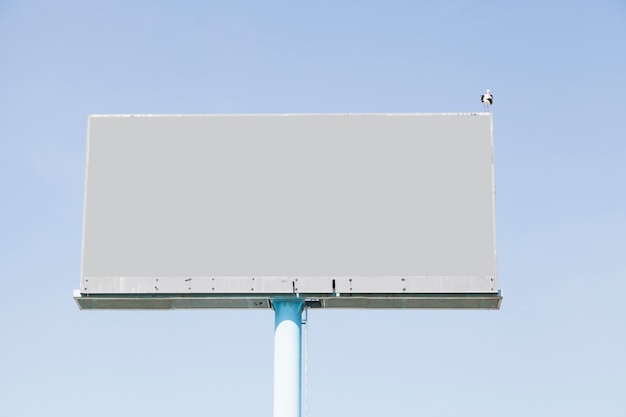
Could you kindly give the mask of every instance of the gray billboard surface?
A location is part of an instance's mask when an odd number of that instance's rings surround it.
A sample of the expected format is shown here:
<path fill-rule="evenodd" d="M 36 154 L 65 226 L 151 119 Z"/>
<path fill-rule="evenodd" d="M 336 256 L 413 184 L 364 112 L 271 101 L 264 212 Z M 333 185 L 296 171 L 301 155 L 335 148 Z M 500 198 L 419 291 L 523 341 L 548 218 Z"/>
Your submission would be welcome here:
<path fill-rule="evenodd" d="M 318 307 L 498 308 L 500 303 L 496 279 L 492 116 L 487 113 L 466 114 L 172 115 L 90 116 L 89 125 L 81 287 L 75 297 L 82 308 L 137 308 L 268 307 L 272 296 L 291 294 L 307 298 Z"/>

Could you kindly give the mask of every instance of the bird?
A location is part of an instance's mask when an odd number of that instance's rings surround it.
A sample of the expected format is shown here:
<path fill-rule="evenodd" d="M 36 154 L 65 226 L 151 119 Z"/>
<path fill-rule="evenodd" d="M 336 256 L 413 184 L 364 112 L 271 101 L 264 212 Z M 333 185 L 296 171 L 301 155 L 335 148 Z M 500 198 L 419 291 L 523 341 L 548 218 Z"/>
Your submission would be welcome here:
<path fill-rule="evenodd" d="M 494 104 L 493 103 L 493 96 L 490 91 L 491 90 L 487 89 L 486 93 L 481 96 L 481 102 L 483 103 L 485 111 L 489 111 L 490 105 Z"/>

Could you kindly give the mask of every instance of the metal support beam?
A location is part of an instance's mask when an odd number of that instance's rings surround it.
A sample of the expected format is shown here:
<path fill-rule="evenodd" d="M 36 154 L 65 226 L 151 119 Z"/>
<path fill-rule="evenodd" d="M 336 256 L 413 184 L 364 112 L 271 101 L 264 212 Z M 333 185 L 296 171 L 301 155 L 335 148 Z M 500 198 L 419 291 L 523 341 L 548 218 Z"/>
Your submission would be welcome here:
<path fill-rule="evenodd" d="M 301 417 L 302 349 L 302 332 L 301 327 L 302 313 L 304 306 L 304 300 L 300 298 L 279 298 L 271 300 L 275 313 L 274 358 L 274 417 Z"/>

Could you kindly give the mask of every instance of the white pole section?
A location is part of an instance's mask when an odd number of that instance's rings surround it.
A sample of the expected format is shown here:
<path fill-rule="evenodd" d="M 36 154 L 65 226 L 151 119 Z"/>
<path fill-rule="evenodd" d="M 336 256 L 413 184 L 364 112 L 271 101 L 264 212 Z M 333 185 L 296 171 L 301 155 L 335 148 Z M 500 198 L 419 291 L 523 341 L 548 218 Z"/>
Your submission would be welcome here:
<path fill-rule="evenodd" d="M 301 387 L 302 375 L 301 322 L 304 300 L 297 298 L 285 298 L 281 299 L 273 299 L 272 302 L 275 313 L 274 358 L 274 417 L 301 417 Z"/>

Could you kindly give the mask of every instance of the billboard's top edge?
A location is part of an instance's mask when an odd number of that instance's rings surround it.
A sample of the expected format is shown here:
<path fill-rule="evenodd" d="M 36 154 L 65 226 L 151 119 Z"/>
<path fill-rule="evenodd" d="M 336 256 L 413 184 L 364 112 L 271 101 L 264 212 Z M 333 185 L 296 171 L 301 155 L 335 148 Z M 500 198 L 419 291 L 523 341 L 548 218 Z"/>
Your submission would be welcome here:
<path fill-rule="evenodd" d="M 483 116 L 489 116 L 493 113 L 487 112 L 445 112 L 443 113 L 266 113 L 262 114 L 252 113 L 224 114 L 92 114 L 88 117 L 95 118 L 130 118 L 135 117 L 140 118 L 171 117 L 283 117 L 322 116 L 326 117 L 331 116 L 396 116 Z"/>

